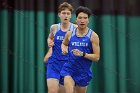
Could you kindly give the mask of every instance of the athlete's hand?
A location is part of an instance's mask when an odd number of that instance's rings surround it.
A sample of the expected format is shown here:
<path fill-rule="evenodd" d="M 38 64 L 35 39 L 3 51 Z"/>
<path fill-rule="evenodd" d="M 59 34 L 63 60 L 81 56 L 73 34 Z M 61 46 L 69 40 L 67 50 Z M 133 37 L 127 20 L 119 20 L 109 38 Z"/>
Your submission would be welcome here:
<path fill-rule="evenodd" d="M 62 48 L 62 54 L 65 55 L 68 53 L 68 48 L 64 47 L 66 48 Z"/>
<path fill-rule="evenodd" d="M 47 63 L 48 59 L 49 58 L 44 57 L 44 63 Z"/>
<path fill-rule="evenodd" d="M 52 38 L 48 38 L 47 43 L 48 43 L 48 47 L 53 47 L 54 45 L 54 39 Z"/>
<path fill-rule="evenodd" d="M 71 52 L 76 56 L 82 56 L 83 54 L 83 52 L 77 49 L 73 49 Z"/>
<path fill-rule="evenodd" d="M 47 53 L 44 58 L 44 63 L 47 63 L 48 61 L 49 55 Z"/>
<path fill-rule="evenodd" d="M 48 42 L 48 47 L 53 47 L 54 46 L 54 42 Z"/>

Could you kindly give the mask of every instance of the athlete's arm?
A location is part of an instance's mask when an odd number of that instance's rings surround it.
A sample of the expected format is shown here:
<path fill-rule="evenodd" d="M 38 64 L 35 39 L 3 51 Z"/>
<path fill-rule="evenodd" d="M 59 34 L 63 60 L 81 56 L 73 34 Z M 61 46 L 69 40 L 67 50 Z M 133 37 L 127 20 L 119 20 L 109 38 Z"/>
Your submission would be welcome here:
<path fill-rule="evenodd" d="M 92 48 L 93 50 L 93 54 L 91 54 L 85 53 L 84 57 L 90 60 L 98 62 L 98 61 L 100 57 L 100 50 L 99 39 L 98 35 L 94 32 L 93 31 L 91 38 Z"/>
<path fill-rule="evenodd" d="M 54 44 L 54 36 L 56 32 L 57 26 L 56 24 L 52 25 L 50 28 L 50 32 L 47 40 L 49 48 L 50 46 L 51 48 Z"/>
<path fill-rule="evenodd" d="M 68 31 L 70 32 L 67 32 L 63 41 L 61 45 L 62 53 L 63 55 L 64 53 L 64 55 L 68 53 L 68 48 L 69 40 L 71 39 L 69 39 L 72 32 L 73 31 Z"/>
<path fill-rule="evenodd" d="M 52 48 L 49 48 L 49 49 L 44 58 L 44 63 L 47 63 L 48 62 L 48 58 L 52 55 Z"/>
<path fill-rule="evenodd" d="M 56 24 L 52 25 L 50 28 L 50 32 L 47 40 L 48 44 L 49 48 L 50 47 L 44 58 L 44 62 L 47 63 L 48 59 L 52 54 L 52 47 L 54 44 L 54 36 L 56 32 L 57 26 Z"/>

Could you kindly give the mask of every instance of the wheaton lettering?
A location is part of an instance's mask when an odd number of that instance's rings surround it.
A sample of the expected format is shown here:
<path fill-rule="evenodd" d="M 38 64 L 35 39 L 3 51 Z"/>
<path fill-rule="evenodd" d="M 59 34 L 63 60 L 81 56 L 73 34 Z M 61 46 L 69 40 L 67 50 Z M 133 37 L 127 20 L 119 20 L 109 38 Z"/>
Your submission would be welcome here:
<path fill-rule="evenodd" d="M 88 43 L 82 42 L 72 42 L 72 44 L 71 42 L 72 46 L 84 46 L 84 47 L 88 46 Z"/>

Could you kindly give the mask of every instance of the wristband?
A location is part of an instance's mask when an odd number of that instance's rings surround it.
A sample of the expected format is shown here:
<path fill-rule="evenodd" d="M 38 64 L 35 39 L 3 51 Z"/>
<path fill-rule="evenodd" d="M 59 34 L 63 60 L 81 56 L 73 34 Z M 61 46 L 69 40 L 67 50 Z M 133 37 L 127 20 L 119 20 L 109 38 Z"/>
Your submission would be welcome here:
<path fill-rule="evenodd" d="M 83 58 L 86 54 L 84 51 L 82 56 Z"/>

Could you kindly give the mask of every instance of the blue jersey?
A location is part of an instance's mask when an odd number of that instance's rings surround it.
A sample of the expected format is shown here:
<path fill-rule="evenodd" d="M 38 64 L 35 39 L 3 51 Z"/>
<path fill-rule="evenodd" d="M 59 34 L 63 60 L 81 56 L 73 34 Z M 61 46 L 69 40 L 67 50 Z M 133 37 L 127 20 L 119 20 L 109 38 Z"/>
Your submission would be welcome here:
<path fill-rule="evenodd" d="M 78 49 L 83 52 L 91 54 L 92 53 L 93 53 L 92 45 L 91 40 L 92 30 L 90 29 L 88 29 L 88 33 L 84 36 L 82 37 L 78 37 L 76 34 L 76 28 L 72 33 L 69 43 L 69 61 L 64 64 L 60 74 L 62 74 L 60 75 L 64 77 L 67 76 L 71 76 L 75 82 L 75 85 L 82 86 L 87 86 L 92 78 L 92 73 L 91 69 L 92 61 L 83 57 L 79 56 L 75 56 L 71 51 L 74 49 Z"/>
<path fill-rule="evenodd" d="M 54 37 L 54 45 L 52 49 L 53 52 L 51 57 L 56 59 L 59 60 L 68 60 L 68 55 L 64 55 L 62 54 L 61 45 L 66 33 L 67 32 L 62 31 L 61 28 L 61 24 L 59 24 L 61 23 L 57 24 L 57 29 L 56 33 Z M 74 25 L 72 22 L 70 25 L 69 31 L 73 31 L 74 29 Z"/>
<path fill-rule="evenodd" d="M 69 49 L 70 61 L 71 59 L 74 63 L 76 67 L 76 68 L 83 69 L 83 68 L 88 71 L 91 66 L 92 62 L 92 61 L 83 57 L 79 56 L 75 56 L 71 51 L 74 49 L 78 49 L 83 52 L 90 54 L 94 52 L 93 51 L 91 41 L 90 39 L 92 34 L 92 30 L 90 29 L 88 29 L 88 33 L 84 36 L 82 37 L 78 37 L 76 34 L 76 30 L 78 29 L 75 29 L 72 33 L 69 44 Z"/>

